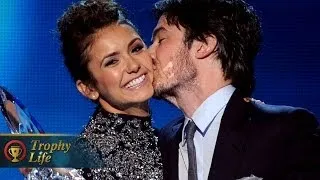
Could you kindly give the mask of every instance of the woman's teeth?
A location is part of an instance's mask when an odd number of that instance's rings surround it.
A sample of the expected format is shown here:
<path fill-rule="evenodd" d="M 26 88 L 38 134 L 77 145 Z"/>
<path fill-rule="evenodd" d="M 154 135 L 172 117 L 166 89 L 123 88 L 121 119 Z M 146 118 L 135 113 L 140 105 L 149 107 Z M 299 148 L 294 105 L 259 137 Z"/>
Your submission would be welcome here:
<path fill-rule="evenodd" d="M 144 81 L 145 77 L 145 75 L 143 75 L 129 82 L 125 87 L 128 88 L 133 88 L 137 87 Z"/>

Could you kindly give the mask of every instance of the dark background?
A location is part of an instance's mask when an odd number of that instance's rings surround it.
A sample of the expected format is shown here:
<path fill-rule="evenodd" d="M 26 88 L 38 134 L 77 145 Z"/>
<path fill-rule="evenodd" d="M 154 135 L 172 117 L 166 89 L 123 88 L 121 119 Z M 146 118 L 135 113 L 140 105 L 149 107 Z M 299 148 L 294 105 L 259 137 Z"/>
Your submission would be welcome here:
<path fill-rule="evenodd" d="M 0 85 L 5 86 L 23 102 L 43 127 L 46 132 L 78 134 L 87 122 L 94 106 L 78 93 L 63 64 L 63 60 L 59 50 L 59 42 L 56 32 L 56 21 L 66 7 L 76 1 L 66 0 L 1 0 L 0 5 Z M 271 104 L 281 104 L 304 107 L 314 112 L 316 116 L 320 119 L 320 79 L 319 75 L 320 59 L 319 11 L 320 7 L 320 2 L 315 0 L 252 0 L 249 1 L 258 11 L 262 19 L 264 34 L 264 40 L 263 47 L 256 61 L 256 73 L 257 85 L 253 97 Z M 155 22 L 152 17 L 151 8 L 155 0 L 120 0 L 119 3 L 128 9 L 129 16 L 138 27 L 148 45 L 150 42 L 150 36 Z M 162 127 L 165 123 L 181 114 L 177 109 L 160 101 L 150 100 L 155 126 Z M 16 169 L 4 168 L 0 170 L 0 179 L 23 179 Z M 9 132 L 2 117 L 0 115 L 0 132 Z"/>

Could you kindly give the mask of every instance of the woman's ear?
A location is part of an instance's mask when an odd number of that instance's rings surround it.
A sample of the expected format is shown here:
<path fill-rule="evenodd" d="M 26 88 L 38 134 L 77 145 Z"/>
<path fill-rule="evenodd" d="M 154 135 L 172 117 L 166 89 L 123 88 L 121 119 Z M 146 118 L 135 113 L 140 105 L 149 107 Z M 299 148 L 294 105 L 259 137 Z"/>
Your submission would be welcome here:
<path fill-rule="evenodd" d="M 99 95 L 98 91 L 94 88 L 89 85 L 88 85 L 80 80 L 77 80 L 76 82 L 76 86 L 79 92 L 84 96 L 94 101 L 98 99 Z"/>
<path fill-rule="evenodd" d="M 215 36 L 213 35 L 209 36 L 208 35 L 205 39 L 205 41 L 197 41 L 196 43 L 197 49 L 195 56 L 199 59 L 203 59 L 214 53 L 215 53 L 217 46 L 217 40 Z"/>

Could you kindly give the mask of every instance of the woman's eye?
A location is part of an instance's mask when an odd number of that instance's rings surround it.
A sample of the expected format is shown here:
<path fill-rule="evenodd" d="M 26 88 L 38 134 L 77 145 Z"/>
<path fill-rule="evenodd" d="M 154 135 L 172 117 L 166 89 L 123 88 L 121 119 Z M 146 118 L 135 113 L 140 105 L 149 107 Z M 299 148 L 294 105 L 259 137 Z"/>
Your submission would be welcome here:
<path fill-rule="evenodd" d="M 136 46 L 136 47 L 132 49 L 133 54 L 134 53 L 138 52 L 144 48 L 144 46 L 143 45 L 140 45 Z"/>
<path fill-rule="evenodd" d="M 104 64 L 105 67 L 108 66 L 115 64 L 119 61 L 115 59 L 113 59 L 108 61 Z"/>

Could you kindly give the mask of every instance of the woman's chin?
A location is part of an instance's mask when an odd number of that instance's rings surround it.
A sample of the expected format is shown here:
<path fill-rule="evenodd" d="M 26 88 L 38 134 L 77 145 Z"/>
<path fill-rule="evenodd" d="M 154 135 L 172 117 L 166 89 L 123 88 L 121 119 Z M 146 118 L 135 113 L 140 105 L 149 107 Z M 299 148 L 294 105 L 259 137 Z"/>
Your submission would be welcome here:
<path fill-rule="evenodd" d="M 147 101 L 152 97 L 154 92 L 153 89 L 148 89 L 150 90 L 139 91 L 132 93 L 128 93 L 127 96 L 128 97 L 127 101 L 130 102 L 137 103 L 141 103 Z"/>

